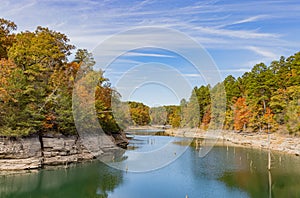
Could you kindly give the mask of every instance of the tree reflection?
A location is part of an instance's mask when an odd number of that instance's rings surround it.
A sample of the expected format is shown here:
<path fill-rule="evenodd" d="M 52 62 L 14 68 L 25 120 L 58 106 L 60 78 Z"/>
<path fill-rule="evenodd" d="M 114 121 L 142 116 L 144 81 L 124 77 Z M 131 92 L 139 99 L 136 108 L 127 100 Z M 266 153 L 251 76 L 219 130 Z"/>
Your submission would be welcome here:
<path fill-rule="evenodd" d="M 15 175 L 3 177 L 0 178 L 0 197 L 72 197 L 99 197 L 104 198 L 123 182 L 123 172 L 119 170 L 113 169 L 104 164 L 97 161 L 92 163 L 79 165 L 65 169 L 62 168 L 54 170 L 42 170 L 38 172 L 22 175 Z"/>

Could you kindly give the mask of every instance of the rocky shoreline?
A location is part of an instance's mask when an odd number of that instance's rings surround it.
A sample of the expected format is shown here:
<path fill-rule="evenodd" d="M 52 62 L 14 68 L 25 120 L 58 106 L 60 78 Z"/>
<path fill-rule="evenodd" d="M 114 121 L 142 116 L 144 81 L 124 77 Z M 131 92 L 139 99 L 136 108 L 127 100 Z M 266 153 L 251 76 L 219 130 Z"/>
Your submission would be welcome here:
<path fill-rule="evenodd" d="M 92 137 L 93 141 L 89 141 L 89 148 L 85 148 L 86 143 L 83 142 L 79 136 L 44 136 L 40 138 L 37 136 L 32 137 L 16 138 L 0 137 L 0 171 L 16 171 L 38 169 L 51 166 L 57 166 L 61 165 L 66 166 L 72 164 L 86 161 L 90 161 L 101 155 L 104 155 L 106 151 L 115 149 L 117 145 L 121 147 L 126 147 L 128 141 L 123 134 L 115 134 L 111 136 L 107 136 L 114 142 L 114 145 L 108 144 L 101 148 L 96 144 L 100 141 Z M 91 152 L 91 146 L 96 149 Z"/>
<path fill-rule="evenodd" d="M 217 132 L 209 131 L 209 132 L 196 129 L 169 129 L 164 132 L 172 136 L 184 137 L 205 138 L 217 138 L 219 142 L 224 142 L 224 141 L 233 146 L 241 146 L 251 148 L 268 149 L 268 134 L 263 132 L 259 133 L 240 132 L 230 131 L 221 131 Z M 297 137 L 275 133 L 271 133 L 270 136 L 270 149 L 273 151 L 281 152 L 298 156 L 300 156 L 300 137 Z"/>

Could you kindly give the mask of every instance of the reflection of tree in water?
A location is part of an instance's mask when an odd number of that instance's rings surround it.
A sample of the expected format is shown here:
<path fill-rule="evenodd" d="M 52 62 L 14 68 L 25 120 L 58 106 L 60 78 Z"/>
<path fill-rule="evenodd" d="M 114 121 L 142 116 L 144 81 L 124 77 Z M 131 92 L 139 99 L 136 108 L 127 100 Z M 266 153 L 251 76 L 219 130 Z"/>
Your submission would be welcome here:
<path fill-rule="evenodd" d="M 107 198 L 109 192 L 113 192 L 116 187 L 121 184 L 121 183 L 123 179 L 123 172 L 119 170 L 115 169 L 114 169 L 103 164 L 101 164 L 101 165 L 98 176 L 99 176 L 98 187 L 96 191 L 96 194 L 99 195 L 100 198 Z"/>
<path fill-rule="evenodd" d="M 16 198 L 27 197 L 49 197 L 47 198 L 56 197 L 97 197 L 104 198 L 118 186 L 123 182 L 123 172 L 112 168 L 104 164 L 97 161 L 89 164 L 82 164 L 66 169 L 61 168 L 56 170 L 42 170 L 37 173 L 34 173 L 22 175 L 16 175 L 4 177 L 0 177 L 0 197 L 12 197 Z"/>

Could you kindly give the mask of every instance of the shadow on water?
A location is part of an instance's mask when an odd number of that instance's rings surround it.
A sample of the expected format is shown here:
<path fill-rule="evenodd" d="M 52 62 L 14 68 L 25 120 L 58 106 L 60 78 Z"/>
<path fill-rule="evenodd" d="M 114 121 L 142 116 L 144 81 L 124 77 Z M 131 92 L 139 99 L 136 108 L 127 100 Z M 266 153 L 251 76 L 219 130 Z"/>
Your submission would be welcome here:
<path fill-rule="evenodd" d="M 22 175 L 17 175 L 3 176 L 0 179 L 0 197 L 66 197 L 97 197 L 104 198 L 108 197 L 108 193 L 112 192 L 118 186 L 122 184 L 123 180 L 123 172 L 109 167 L 102 163 L 98 162 L 88 163 L 74 166 L 67 169 L 60 168 L 53 170 L 42 170 L 38 172 Z"/>

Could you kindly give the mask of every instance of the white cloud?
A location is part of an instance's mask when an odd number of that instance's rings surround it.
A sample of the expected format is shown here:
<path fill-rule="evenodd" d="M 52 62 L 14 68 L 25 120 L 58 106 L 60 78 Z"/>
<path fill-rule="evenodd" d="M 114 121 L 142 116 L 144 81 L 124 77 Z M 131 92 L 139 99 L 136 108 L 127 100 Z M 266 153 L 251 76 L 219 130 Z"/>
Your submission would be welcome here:
<path fill-rule="evenodd" d="M 277 58 L 279 56 L 275 53 L 274 53 L 268 49 L 266 49 L 259 47 L 253 46 L 249 46 L 245 48 L 248 49 L 266 58 L 269 58 L 273 60 Z"/>
<path fill-rule="evenodd" d="M 256 16 L 252 16 L 245 19 L 240 20 L 233 23 L 231 24 L 239 24 L 252 22 L 257 21 L 261 19 L 264 19 L 268 17 L 267 15 L 258 15 Z"/>
<path fill-rule="evenodd" d="M 182 76 L 189 77 L 202 77 L 201 74 L 182 74 Z"/>
<path fill-rule="evenodd" d="M 126 56 L 132 56 L 136 57 L 140 56 L 145 57 L 155 57 L 170 58 L 174 58 L 174 56 L 164 54 L 150 53 L 133 52 L 132 52 L 128 52 L 128 53 L 124 55 Z"/>

